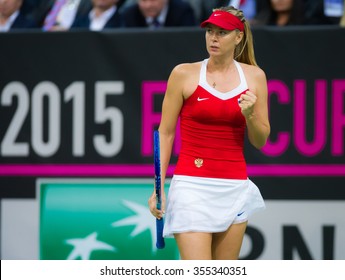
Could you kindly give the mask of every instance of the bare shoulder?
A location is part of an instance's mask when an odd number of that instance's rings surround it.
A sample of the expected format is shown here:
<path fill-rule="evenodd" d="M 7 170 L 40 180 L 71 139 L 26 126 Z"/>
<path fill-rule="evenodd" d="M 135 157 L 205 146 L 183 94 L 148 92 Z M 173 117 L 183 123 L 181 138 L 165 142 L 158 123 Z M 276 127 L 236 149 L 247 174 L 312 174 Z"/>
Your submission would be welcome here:
<path fill-rule="evenodd" d="M 192 63 L 185 63 L 179 64 L 174 67 L 172 71 L 172 74 L 179 76 L 183 76 L 187 75 L 187 76 L 194 73 L 198 73 L 200 69 L 201 62 L 196 62 Z"/>
<path fill-rule="evenodd" d="M 246 78 L 248 77 L 252 79 L 260 79 L 258 80 L 266 79 L 266 75 L 264 71 L 264 70 L 257 66 L 247 64 L 243 63 L 240 63 L 243 70 L 245 74 Z"/>
<path fill-rule="evenodd" d="M 186 99 L 194 92 L 197 87 L 199 81 L 199 77 L 201 66 L 201 62 L 196 62 L 194 63 L 185 63 L 175 66 L 171 73 L 169 80 L 169 85 L 171 84 L 174 90 L 176 90 L 180 92 L 182 92 L 183 97 Z"/>
<path fill-rule="evenodd" d="M 259 96 L 267 96 L 267 81 L 265 72 L 260 67 L 252 65 L 241 63 L 241 66 L 243 70 L 248 86 L 248 88 Z"/>

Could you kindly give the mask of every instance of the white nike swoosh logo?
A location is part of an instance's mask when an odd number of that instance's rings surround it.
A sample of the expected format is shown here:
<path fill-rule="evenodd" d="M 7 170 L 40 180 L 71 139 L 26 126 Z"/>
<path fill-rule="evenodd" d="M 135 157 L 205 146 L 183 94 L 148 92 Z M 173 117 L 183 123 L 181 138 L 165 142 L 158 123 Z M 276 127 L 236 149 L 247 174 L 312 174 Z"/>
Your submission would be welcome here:
<path fill-rule="evenodd" d="M 202 98 L 198 97 L 197 100 L 198 101 L 203 101 L 208 99 L 210 98 Z"/>
<path fill-rule="evenodd" d="M 221 14 L 214 14 L 214 16 L 221 16 Z"/>

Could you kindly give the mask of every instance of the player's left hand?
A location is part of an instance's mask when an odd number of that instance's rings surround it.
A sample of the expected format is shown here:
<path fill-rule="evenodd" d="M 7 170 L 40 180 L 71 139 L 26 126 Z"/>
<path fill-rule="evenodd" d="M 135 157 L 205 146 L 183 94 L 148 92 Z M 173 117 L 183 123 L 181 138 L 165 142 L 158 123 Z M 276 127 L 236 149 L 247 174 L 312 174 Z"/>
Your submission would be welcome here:
<path fill-rule="evenodd" d="M 239 101 L 239 107 L 240 105 L 242 115 L 247 119 L 253 116 L 254 108 L 255 104 L 257 100 L 257 97 L 255 93 L 248 90 L 243 94 L 241 94 L 241 95 L 238 101 Z"/>

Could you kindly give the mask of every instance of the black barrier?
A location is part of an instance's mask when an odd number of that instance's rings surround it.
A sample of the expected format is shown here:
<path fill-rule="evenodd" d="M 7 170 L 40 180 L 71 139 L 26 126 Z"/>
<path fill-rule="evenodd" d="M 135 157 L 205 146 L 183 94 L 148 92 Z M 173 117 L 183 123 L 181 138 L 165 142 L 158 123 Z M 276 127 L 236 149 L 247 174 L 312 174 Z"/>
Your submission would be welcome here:
<path fill-rule="evenodd" d="M 123 30 L 108 32 L 11 33 L 0 35 L 0 59 L 2 67 L 0 81 L 0 139 L 1 143 L 0 174 L 0 197 L 34 197 L 34 177 L 152 177 L 152 132 L 158 125 L 160 118 L 160 108 L 169 73 L 176 64 L 201 60 L 207 57 L 203 30 L 191 29 L 167 29 L 163 31 Z M 345 173 L 344 148 L 345 111 L 344 107 L 345 75 L 343 64 L 345 60 L 344 46 L 345 30 L 335 27 L 311 28 L 268 28 L 253 29 L 257 61 L 267 74 L 272 132 L 267 145 L 259 152 L 246 143 L 246 154 L 250 176 L 259 182 L 266 197 L 278 198 L 345 199 L 345 193 L 343 185 Z M 177 139 L 168 175 L 172 174 L 179 148 L 179 139 Z M 298 185 L 296 181 L 313 186 L 313 193 Z M 23 177 L 26 183 L 22 187 Z M 327 183 L 327 192 L 323 191 Z"/>

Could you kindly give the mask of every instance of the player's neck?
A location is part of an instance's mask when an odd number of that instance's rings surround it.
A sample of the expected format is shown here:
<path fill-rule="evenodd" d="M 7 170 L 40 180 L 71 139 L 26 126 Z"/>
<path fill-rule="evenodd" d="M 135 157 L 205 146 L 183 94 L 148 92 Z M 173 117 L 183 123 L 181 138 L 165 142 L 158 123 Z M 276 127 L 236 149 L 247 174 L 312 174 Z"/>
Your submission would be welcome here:
<path fill-rule="evenodd" d="M 207 67 L 209 72 L 226 72 L 230 70 L 234 67 L 234 59 L 232 58 L 224 59 L 210 58 Z"/>

